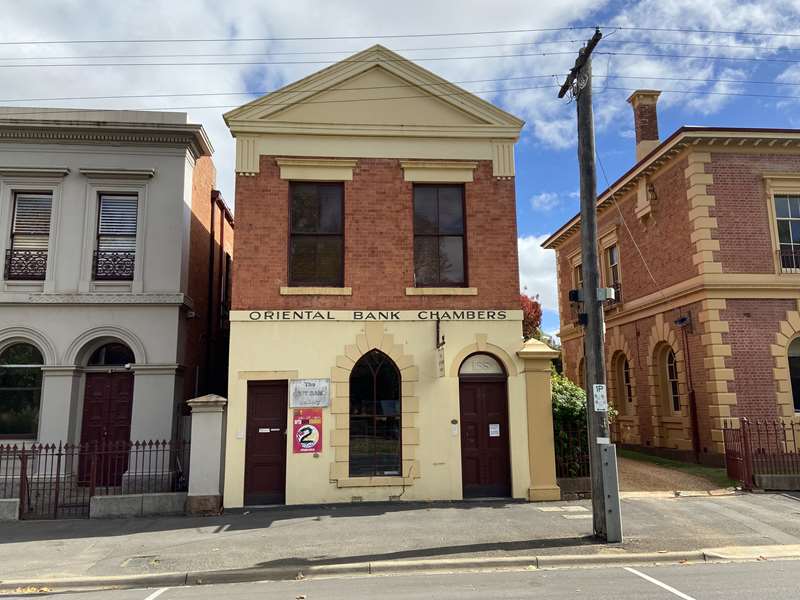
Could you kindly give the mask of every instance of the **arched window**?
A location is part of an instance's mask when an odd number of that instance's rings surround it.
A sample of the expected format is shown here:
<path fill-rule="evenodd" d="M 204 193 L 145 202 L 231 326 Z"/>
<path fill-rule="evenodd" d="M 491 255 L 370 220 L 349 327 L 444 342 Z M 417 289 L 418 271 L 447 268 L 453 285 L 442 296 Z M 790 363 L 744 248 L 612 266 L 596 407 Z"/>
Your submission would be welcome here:
<path fill-rule="evenodd" d="M 679 392 L 679 385 L 676 356 L 674 351 L 670 347 L 665 345 L 660 349 L 658 361 L 659 365 L 660 383 L 662 403 L 666 410 L 675 413 L 680 413 L 681 407 Z"/>
<path fill-rule="evenodd" d="M 96 349 L 92 354 L 88 362 L 88 366 L 122 366 L 136 362 L 133 352 L 125 344 L 113 342 L 104 345 Z"/>
<path fill-rule="evenodd" d="M 11 438 L 36 438 L 38 431 L 38 422 L 42 383 L 42 366 L 44 362 L 41 352 L 33 345 L 26 343 L 14 343 L 0 351 L 0 437 Z"/>
<path fill-rule="evenodd" d="M 621 352 L 617 354 L 617 358 L 614 364 L 615 368 L 615 384 L 617 399 L 617 409 L 620 415 L 629 415 L 633 414 L 633 396 L 630 367 L 626 356 Z"/>
<path fill-rule="evenodd" d="M 788 350 L 788 358 L 792 391 L 794 408 L 795 412 L 800 412 L 800 338 L 795 338 L 790 344 Z"/>
<path fill-rule="evenodd" d="M 399 370 L 390 358 L 378 350 L 372 350 L 364 355 L 355 365 L 350 376 L 350 430 L 349 469 L 351 477 L 386 476 L 401 476 L 401 380 Z"/>

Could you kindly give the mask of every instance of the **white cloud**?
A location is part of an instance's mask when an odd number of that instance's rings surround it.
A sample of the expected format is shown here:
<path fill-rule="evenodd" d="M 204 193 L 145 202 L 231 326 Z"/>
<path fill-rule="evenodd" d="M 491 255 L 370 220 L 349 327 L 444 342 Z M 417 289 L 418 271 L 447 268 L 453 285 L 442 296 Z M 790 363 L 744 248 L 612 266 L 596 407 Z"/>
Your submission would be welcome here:
<path fill-rule="evenodd" d="M 525 236 L 518 238 L 518 245 L 521 289 L 530 296 L 538 296 L 543 309 L 558 311 L 555 252 L 551 250 L 546 250 L 541 247 L 542 242 L 550 235 L 542 235 L 540 236 Z"/>
<path fill-rule="evenodd" d="M 543 192 L 533 196 L 531 199 L 531 205 L 536 210 L 547 211 L 553 209 L 559 204 L 559 196 L 557 193 L 549 192 Z"/>
<path fill-rule="evenodd" d="M 227 92 L 238 95 L 90 100 L 25 103 L 20 105 L 80 107 L 187 109 L 191 120 L 204 123 L 215 147 L 220 187 L 229 201 L 233 200 L 234 144 L 220 114 L 250 99 L 243 92 L 265 92 L 324 67 L 323 63 L 307 64 L 309 60 L 336 61 L 347 54 L 263 56 L 266 52 L 357 51 L 378 41 L 413 59 L 448 56 L 473 57 L 519 53 L 526 57 L 425 61 L 419 63 L 453 81 L 518 77 L 514 81 L 465 84 L 472 91 L 518 88 L 482 95 L 529 121 L 522 140 L 556 149 L 575 146 L 574 105 L 555 97 L 586 31 L 451 37 L 239 42 L 1 46 L 0 59 L 61 57 L 211 54 L 205 57 L 139 58 L 136 62 L 227 62 L 231 64 L 201 66 L 0 68 L 1 99 L 218 92 Z M 254 0 L 196 0 L 107 2 L 99 0 L 30 0 L 4 3 L 0 37 L 4 42 L 22 40 L 273 37 L 366 35 L 562 27 L 595 20 L 618 25 L 760 31 L 791 27 L 786 16 L 796 14 L 797 0 L 736 1 L 656 0 L 616 3 L 605 0 L 569 0 L 538 3 L 534 12 L 528 0 L 497 0 L 493 2 L 462 2 L 455 11 L 452 0 L 408 0 L 402 3 L 366 2 L 360 0 L 269 2 Z M 719 78 L 732 63 L 694 59 L 641 56 L 598 56 L 595 62 L 596 88 L 604 97 L 596 102 L 597 130 L 630 130 L 628 88 L 642 87 L 725 90 L 702 82 L 670 82 L 646 77 Z M 621 30 L 601 42 L 598 52 L 633 51 L 668 54 L 700 54 L 713 50 L 702 47 L 647 46 L 624 40 L 643 39 L 640 33 Z M 686 95 L 664 94 L 662 107 L 679 106 L 706 114 L 719 110 L 729 99 L 725 96 L 701 96 L 688 103 Z M 659 32 L 644 36 L 655 40 L 699 43 L 735 41 L 732 36 Z M 552 45 L 443 49 L 448 46 L 553 41 Z M 750 45 L 769 47 L 761 56 L 773 53 L 781 41 L 755 37 L 743 39 Z M 725 49 L 725 53 L 753 57 L 757 51 Z M 645 77 L 638 79 L 604 79 L 605 74 Z M 296 64 L 232 64 L 277 61 Z M 749 76 L 757 62 L 735 78 Z M 541 78 L 523 79 L 532 75 L 549 75 Z M 54 58 L 45 63 L 65 62 Z"/>

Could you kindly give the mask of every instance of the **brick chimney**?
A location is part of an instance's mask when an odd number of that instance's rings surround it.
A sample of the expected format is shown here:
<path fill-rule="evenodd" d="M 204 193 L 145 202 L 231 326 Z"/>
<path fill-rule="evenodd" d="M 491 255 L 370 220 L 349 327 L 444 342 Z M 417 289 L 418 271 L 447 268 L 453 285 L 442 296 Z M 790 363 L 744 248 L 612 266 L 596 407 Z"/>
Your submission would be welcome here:
<path fill-rule="evenodd" d="M 636 158 L 637 162 L 659 145 L 659 136 L 657 114 L 657 102 L 661 92 L 657 90 L 636 90 L 627 100 L 633 106 L 636 141 Z"/>

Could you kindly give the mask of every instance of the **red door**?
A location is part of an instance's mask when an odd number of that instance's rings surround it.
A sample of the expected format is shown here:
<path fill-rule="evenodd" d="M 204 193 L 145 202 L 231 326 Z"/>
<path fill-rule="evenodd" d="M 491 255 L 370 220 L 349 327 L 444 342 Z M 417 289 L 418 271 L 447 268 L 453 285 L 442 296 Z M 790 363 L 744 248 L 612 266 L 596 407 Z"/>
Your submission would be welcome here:
<path fill-rule="evenodd" d="M 266 381 L 262 382 L 249 382 L 248 387 L 244 495 L 244 504 L 249 505 L 279 504 L 285 502 L 285 469 L 286 465 L 288 385 L 288 381 Z"/>
<path fill-rule="evenodd" d="M 461 446 L 463 497 L 507 497 L 511 495 L 507 397 L 505 381 L 469 381 L 461 380 L 460 387 Z"/>
<path fill-rule="evenodd" d="M 81 444 L 88 452 L 82 452 L 79 477 L 82 482 L 89 482 L 94 471 L 94 483 L 98 486 L 120 486 L 122 476 L 128 467 L 128 446 L 130 436 L 134 381 L 133 373 L 115 372 L 109 373 L 91 372 L 86 374 L 83 414 L 81 434 Z"/>

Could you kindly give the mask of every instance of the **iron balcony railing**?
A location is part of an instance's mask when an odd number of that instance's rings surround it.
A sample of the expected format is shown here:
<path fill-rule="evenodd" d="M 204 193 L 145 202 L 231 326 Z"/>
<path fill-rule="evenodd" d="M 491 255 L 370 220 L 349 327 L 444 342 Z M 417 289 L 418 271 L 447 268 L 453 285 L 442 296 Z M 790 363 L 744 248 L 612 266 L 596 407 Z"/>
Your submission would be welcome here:
<path fill-rule="evenodd" d="M 135 251 L 101 251 L 99 250 L 94 252 L 93 267 L 93 279 L 99 281 L 126 281 L 133 280 L 134 275 Z"/>
<path fill-rule="evenodd" d="M 777 251 L 778 261 L 783 272 L 796 272 L 800 271 L 800 249 L 793 249 L 783 248 Z"/>
<path fill-rule="evenodd" d="M 18 249 L 7 249 L 5 257 L 5 280 L 29 280 L 33 281 L 45 279 L 46 274 L 48 251 L 44 250 Z"/>

